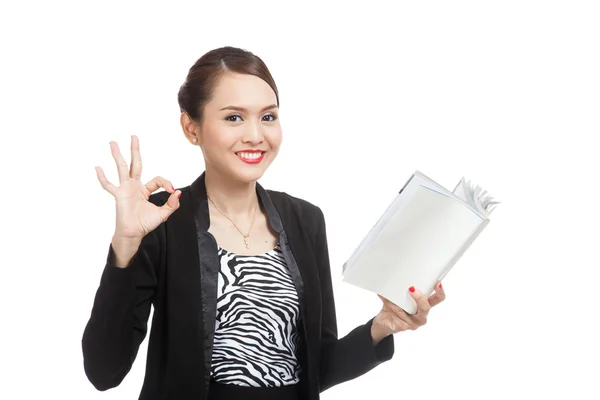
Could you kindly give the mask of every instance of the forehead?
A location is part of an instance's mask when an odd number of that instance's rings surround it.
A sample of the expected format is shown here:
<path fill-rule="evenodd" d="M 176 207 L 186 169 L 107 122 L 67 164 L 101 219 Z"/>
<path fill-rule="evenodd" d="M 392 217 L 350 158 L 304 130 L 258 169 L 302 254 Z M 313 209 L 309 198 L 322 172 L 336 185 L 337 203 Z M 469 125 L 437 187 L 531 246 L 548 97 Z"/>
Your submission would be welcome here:
<path fill-rule="evenodd" d="M 215 89 L 213 97 L 211 102 L 213 106 L 221 108 L 230 105 L 249 108 L 261 108 L 268 105 L 277 103 L 277 99 L 274 91 L 265 81 L 258 77 L 251 75 L 232 73 L 226 73 L 220 79 Z"/>

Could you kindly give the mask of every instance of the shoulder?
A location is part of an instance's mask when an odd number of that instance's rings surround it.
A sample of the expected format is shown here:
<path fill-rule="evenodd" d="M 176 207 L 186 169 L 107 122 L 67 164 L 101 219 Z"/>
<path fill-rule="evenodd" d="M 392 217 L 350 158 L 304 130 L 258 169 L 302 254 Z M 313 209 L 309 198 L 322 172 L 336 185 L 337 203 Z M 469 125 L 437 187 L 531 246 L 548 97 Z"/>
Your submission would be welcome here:
<path fill-rule="evenodd" d="M 148 201 L 157 206 L 161 206 L 165 204 L 167 201 L 170 195 L 171 194 L 165 191 L 159 191 L 161 192 L 154 193 L 149 196 Z"/>
<path fill-rule="evenodd" d="M 321 213 L 321 209 L 316 205 L 304 199 L 297 197 L 291 195 L 285 192 L 273 190 L 266 190 L 275 205 L 277 206 L 281 206 L 285 208 L 290 208 L 297 212 L 304 214 L 317 214 Z"/>
<path fill-rule="evenodd" d="M 320 207 L 304 199 L 293 196 L 285 192 L 273 190 L 266 190 L 273 203 L 280 213 L 285 214 L 281 217 L 288 217 L 292 215 L 304 223 L 319 225 L 324 219 L 323 213 Z"/>
<path fill-rule="evenodd" d="M 161 191 L 153 193 L 149 196 L 148 201 L 157 206 L 161 206 L 165 204 L 168 200 L 171 194 L 165 190 L 161 190 Z M 181 191 L 181 196 L 180 200 L 182 205 L 188 201 L 188 199 L 191 199 L 192 193 L 191 185 L 188 185 L 184 187 L 178 187 L 174 189 Z"/>

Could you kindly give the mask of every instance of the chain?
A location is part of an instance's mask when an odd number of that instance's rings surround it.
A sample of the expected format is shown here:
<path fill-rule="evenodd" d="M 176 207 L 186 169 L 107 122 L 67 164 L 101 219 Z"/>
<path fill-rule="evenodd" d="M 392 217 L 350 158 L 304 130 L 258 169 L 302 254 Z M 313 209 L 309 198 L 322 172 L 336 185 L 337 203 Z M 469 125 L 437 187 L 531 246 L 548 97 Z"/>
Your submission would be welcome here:
<path fill-rule="evenodd" d="M 209 196 L 207 196 L 209 200 L 218 212 L 228 219 L 235 227 L 243 237 L 244 243 L 246 247 L 246 249 L 249 249 L 248 238 L 250 236 L 250 232 L 252 228 L 256 215 L 257 207 L 258 209 L 258 203 L 254 209 L 254 213 L 252 221 L 249 229 L 247 234 L 244 233 L 233 220 L 220 210 L 219 208 L 213 201 Z"/>

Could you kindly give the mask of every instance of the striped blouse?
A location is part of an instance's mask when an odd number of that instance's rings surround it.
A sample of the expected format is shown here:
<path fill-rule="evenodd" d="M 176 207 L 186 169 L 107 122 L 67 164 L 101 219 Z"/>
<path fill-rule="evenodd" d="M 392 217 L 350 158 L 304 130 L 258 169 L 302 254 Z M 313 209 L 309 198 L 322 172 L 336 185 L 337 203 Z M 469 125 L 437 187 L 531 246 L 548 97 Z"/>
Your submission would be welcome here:
<path fill-rule="evenodd" d="M 296 354 L 299 338 L 297 327 L 300 316 L 298 297 L 279 244 L 275 249 L 263 254 L 250 256 L 234 254 L 219 247 L 220 271 L 218 277 L 217 302 L 217 311 L 211 371 L 211 379 L 219 383 L 253 387 L 265 387 L 293 385 L 299 382 L 300 367 Z"/>

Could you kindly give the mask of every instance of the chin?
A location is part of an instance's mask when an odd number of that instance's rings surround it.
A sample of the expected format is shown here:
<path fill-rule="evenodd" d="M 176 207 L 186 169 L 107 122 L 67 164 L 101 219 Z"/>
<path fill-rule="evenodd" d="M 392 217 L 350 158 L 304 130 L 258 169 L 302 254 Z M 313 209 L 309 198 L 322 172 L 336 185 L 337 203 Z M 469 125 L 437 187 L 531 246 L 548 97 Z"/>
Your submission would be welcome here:
<path fill-rule="evenodd" d="M 241 182 L 248 183 L 252 183 L 257 181 L 262 178 L 264 174 L 266 169 L 262 168 L 257 168 L 253 170 L 249 169 L 233 171 L 233 176 Z"/>

